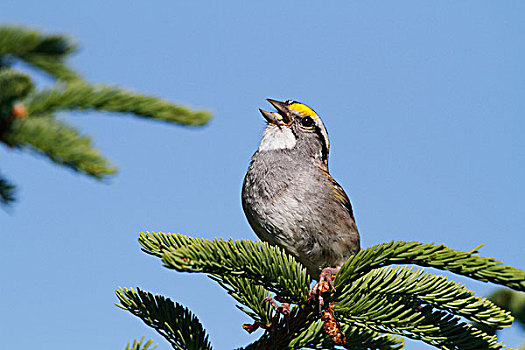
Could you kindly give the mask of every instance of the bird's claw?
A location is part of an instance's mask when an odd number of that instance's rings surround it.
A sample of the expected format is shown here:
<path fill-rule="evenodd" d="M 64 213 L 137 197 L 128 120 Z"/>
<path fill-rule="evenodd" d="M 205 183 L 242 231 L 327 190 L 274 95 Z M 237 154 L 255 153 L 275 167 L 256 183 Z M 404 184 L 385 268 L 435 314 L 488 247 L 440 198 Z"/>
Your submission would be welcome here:
<path fill-rule="evenodd" d="M 315 284 L 310 293 L 311 297 L 317 298 L 319 306 L 319 313 L 321 313 L 324 305 L 324 301 L 323 294 L 332 291 L 336 291 L 336 289 L 332 277 L 334 275 L 339 271 L 339 268 L 325 267 L 321 272 L 317 283 Z"/>

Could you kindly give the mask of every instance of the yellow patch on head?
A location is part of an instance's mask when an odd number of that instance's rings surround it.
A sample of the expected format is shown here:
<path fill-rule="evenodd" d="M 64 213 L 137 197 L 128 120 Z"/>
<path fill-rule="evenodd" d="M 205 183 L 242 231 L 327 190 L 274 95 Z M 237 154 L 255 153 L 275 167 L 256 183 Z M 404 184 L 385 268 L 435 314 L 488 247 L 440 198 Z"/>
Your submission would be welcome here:
<path fill-rule="evenodd" d="M 301 103 L 295 102 L 293 102 L 293 103 L 289 105 L 289 108 L 303 115 L 307 115 L 311 117 L 317 117 L 317 114 L 309 107 Z"/>

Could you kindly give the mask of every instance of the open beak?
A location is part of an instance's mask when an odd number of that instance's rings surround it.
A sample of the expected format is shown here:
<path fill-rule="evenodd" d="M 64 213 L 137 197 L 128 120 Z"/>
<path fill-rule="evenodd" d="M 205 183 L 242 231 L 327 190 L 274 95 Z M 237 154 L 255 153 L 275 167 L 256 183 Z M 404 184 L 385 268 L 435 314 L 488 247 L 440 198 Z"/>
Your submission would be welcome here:
<path fill-rule="evenodd" d="M 264 118 L 270 123 L 278 125 L 278 126 L 283 125 L 289 125 L 292 121 L 289 110 L 286 104 L 282 102 L 270 99 L 267 99 L 268 102 L 274 106 L 277 110 L 277 112 L 269 112 L 259 109 Z"/>
<path fill-rule="evenodd" d="M 275 124 L 279 124 L 281 117 L 278 113 L 274 112 L 268 112 L 259 108 L 259 110 L 263 116 L 267 121 L 269 123 Z"/>

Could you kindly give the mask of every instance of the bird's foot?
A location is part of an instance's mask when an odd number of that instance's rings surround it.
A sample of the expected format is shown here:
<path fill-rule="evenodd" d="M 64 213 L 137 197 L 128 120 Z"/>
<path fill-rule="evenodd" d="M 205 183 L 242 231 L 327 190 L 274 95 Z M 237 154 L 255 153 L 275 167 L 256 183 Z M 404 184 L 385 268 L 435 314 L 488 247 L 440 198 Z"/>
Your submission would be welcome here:
<path fill-rule="evenodd" d="M 315 284 L 310 293 L 310 297 L 316 298 L 318 300 L 319 308 L 319 313 L 321 313 L 324 305 L 324 301 L 323 294 L 332 291 L 336 291 L 335 286 L 333 281 L 332 276 L 339 272 L 339 268 L 327 267 L 321 271 L 317 284 Z"/>
<path fill-rule="evenodd" d="M 312 289 L 309 299 L 312 304 L 313 302 L 313 307 L 317 306 L 319 314 L 321 315 L 321 320 L 323 323 L 323 327 L 326 334 L 335 344 L 342 345 L 346 344 L 346 336 L 342 331 L 338 321 L 337 320 L 332 309 L 333 302 L 326 307 L 323 295 L 332 291 L 336 291 L 333 279 L 333 276 L 339 272 L 339 268 L 328 267 L 323 269 L 317 282 Z"/>

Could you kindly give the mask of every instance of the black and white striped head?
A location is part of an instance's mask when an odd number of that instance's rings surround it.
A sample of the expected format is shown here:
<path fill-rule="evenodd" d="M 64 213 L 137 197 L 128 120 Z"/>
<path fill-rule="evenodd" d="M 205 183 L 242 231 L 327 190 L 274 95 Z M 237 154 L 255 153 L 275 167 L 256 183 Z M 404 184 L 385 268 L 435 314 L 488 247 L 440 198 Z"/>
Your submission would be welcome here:
<path fill-rule="evenodd" d="M 282 102 L 270 99 L 266 100 L 277 109 L 277 112 L 269 112 L 259 109 L 262 114 L 268 123 L 263 135 L 259 148 L 260 152 L 276 150 L 293 149 L 304 154 L 304 156 L 321 161 L 326 167 L 328 163 L 329 145 L 329 138 L 325 126 L 320 118 L 313 109 L 302 103 L 290 100 Z"/>

